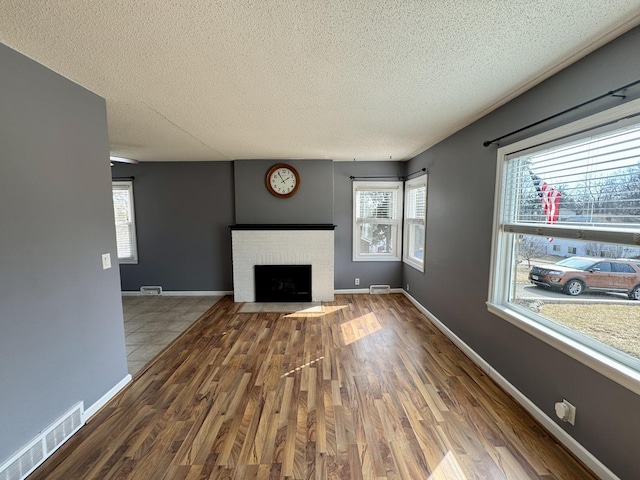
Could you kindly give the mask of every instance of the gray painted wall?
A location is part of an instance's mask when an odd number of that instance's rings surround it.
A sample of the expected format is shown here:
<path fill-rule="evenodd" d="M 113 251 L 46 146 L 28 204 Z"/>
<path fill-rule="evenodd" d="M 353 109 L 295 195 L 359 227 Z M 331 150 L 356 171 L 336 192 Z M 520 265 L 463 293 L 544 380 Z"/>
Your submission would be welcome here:
<path fill-rule="evenodd" d="M 640 78 L 640 64 L 637 60 L 640 49 L 640 29 L 636 28 L 530 91 L 418 156 L 409 162 L 408 171 L 429 167 L 426 267 L 424 274 L 408 267 L 403 268 L 403 284 L 411 283 L 410 293 L 554 420 L 554 402 L 567 397 L 577 408 L 577 421 L 575 426 L 559 422 L 562 427 L 620 477 L 626 479 L 637 478 L 640 465 L 636 453 L 640 448 L 640 397 L 488 312 L 485 305 L 488 290 L 496 160 L 496 147 L 482 147 L 482 141 L 496 137 Z M 620 99 L 609 99 L 580 112 L 580 116 L 618 104 Z M 576 115 L 562 117 L 563 123 L 575 119 Z M 540 129 L 526 134 L 539 133 Z"/>
<path fill-rule="evenodd" d="M 329 160 L 280 161 L 270 160 L 242 160 L 234 162 L 236 224 L 333 224 L 333 162 Z M 301 178 L 300 186 L 296 194 L 289 198 L 277 198 L 268 192 L 265 185 L 265 177 L 271 167 L 278 163 L 286 163 L 295 167 Z"/>
<path fill-rule="evenodd" d="M 369 176 L 404 175 L 405 163 L 388 161 L 389 162 L 334 162 L 334 220 L 336 225 L 335 238 L 335 289 L 342 289 L 367 288 L 373 284 L 388 284 L 393 288 L 401 287 L 402 262 L 352 262 L 352 242 L 353 234 L 352 230 L 353 210 L 353 183 L 350 177 Z M 360 286 L 355 286 L 353 281 L 356 277 L 360 278 Z"/>
<path fill-rule="evenodd" d="M 117 268 L 102 270 L 101 253 L 116 254 L 113 209 L 110 190 L 109 155 L 105 104 L 104 100 L 5 46 L 0 44 L 0 219 L 2 226 L 0 237 L 0 448 L 0 464 L 77 402 L 83 400 L 86 408 L 91 406 L 127 375 L 122 308 Z"/>
<path fill-rule="evenodd" d="M 398 175 L 403 173 L 406 164 L 399 162 L 356 162 L 336 163 L 324 160 L 289 161 L 301 174 L 301 186 L 296 195 L 287 199 L 279 199 L 269 194 L 265 187 L 265 175 L 272 165 L 279 162 L 271 160 L 244 160 L 235 162 L 145 163 L 137 165 L 115 164 L 112 170 L 113 177 L 134 177 L 134 193 L 139 263 L 121 265 L 122 290 L 135 292 L 143 285 L 159 285 L 169 291 L 227 291 L 232 289 L 231 242 L 229 224 L 308 223 L 336 224 L 335 249 L 336 289 L 354 288 L 353 280 L 357 275 L 361 280 L 361 288 L 374 284 L 389 284 L 393 287 L 401 287 L 401 262 L 352 262 L 352 182 L 349 175 Z"/>
<path fill-rule="evenodd" d="M 124 264 L 120 266 L 123 291 L 138 291 L 142 285 L 159 285 L 168 291 L 229 291 L 233 289 L 231 257 L 231 233 L 229 227 L 234 221 L 233 164 L 229 162 L 158 162 L 133 165 L 115 163 L 111 170 L 114 177 L 134 177 L 134 198 L 139 264 Z"/>

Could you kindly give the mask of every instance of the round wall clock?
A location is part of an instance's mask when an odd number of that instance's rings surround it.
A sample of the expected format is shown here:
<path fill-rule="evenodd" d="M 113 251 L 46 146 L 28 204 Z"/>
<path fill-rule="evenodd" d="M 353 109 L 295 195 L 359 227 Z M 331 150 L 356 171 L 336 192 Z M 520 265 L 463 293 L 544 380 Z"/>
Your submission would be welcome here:
<path fill-rule="evenodd" d="M 273 195 L 280 198 L 285 198 L 290 197 L 295 194 L 300 184 L 300 177 L 296 169 L 289 165 L 280 163 L 271 167 L 266 176 L 266 186 L 269 192 Z"/>

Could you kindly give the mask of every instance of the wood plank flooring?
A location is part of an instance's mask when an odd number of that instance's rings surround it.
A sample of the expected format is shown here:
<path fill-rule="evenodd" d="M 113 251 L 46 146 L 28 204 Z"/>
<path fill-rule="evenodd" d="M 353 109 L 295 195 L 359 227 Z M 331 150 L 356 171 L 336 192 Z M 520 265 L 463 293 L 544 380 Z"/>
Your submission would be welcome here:
<path fill-rule="evenodd" d="M 337 295 L 334 303 L 324 303 L 325 312 L 267 313 L 238 313 L 239 307 L 228 296 L 218 302 L 40 468 L 28 480 L 112 480 L 289 479 L 519 479 L 596 479 L 503 391 L 487 377 L 400 294 L 385 295 Z"/>

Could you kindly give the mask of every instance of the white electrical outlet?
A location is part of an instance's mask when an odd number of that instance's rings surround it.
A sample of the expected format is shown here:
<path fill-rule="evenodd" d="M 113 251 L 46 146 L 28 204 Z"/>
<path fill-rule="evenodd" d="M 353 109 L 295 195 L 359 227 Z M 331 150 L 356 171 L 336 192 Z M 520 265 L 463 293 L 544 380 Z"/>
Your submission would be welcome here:
<path fill-rule="evenodd" d="M 111 268 L 111 260 L 110 253 L 105 253 L 103 254 L 102 255 L 102 266 L 104 270 Z"/>
<path fill-rule="evenodd" d="M 355 284 L 356 286 L 360 285 L 360 279 L 356 277 L 355 280 Z"/>
<path fill-rule="evenodd" d="M 555 403 L 555 412 L 558 417 L 563 421 L 570 423 L 571 425 L 575 425 L 576 411 L 576 407 L 574 406 L 565 399 L 562 400 L 564 401 Z"/>
<path fill-rule="evenodd" d="M 410 290 L 409 284 L 407 284 L 406 287 L 406 291 L 409 292 Z"/>

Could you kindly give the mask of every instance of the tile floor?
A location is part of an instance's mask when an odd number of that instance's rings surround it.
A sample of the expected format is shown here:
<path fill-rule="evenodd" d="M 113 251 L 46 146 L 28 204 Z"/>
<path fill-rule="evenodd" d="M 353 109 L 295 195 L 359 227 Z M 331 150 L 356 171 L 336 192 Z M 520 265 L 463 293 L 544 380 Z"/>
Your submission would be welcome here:
<path fill-rule="evenodd" d="M 168 345 L 191 325 L 222 297 L 180 296 L 123 296 L 123 307 L 128 370 L 131 375 L 135 375 Z"/>
<path fill-rule="evenodd" d="M 289 312 L 308 311 L 312 312 L 321 308 L 321 302 L 290 303 L 276 303 L 254 302 L 252 303 L 246 303 L 242 305 L 238 311 L 242 313 L 271 312 Z"/>

